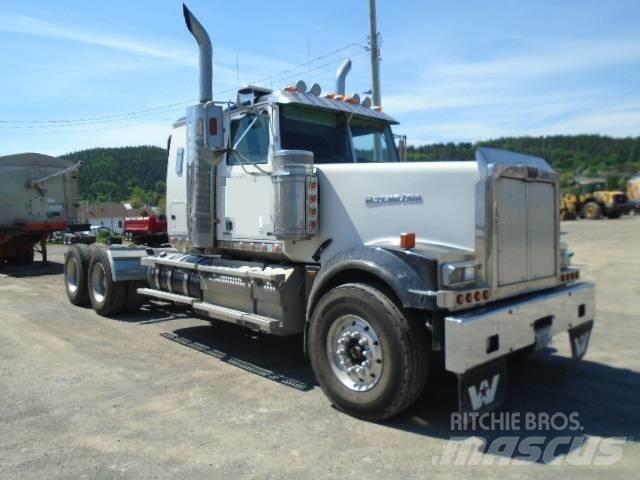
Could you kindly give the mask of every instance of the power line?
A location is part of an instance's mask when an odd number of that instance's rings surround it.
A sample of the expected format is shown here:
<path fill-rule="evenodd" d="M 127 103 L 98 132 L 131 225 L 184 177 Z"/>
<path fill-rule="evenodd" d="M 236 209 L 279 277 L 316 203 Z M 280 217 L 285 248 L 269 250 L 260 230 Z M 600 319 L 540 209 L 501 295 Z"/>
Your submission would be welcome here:
<path fill-rule="evenodd" d="M 150 125 L 151 121 L 149 121 L 130 123 L 106 127 L 95 128 L 76 130 L 72 128 L 77 128 L 80 126 L 68 126 L 64 129 L 63 126 L 55 127 L 50 128 L 62 128 L 62 130 L 28 131 L 20 131 L 12 133 L 14 135 L 70 135 L 82 133 L 92 133 L 115 130 L 124 128 L 128 128 L 140 126 Z M 170 117 L 154 119 L 158 122 L 170 122 L 175 121 L 175 116 Z"/>
<path fill-rule="evenodd" d="M 36 128 L 50 128 L 54 126 L 80 126 L 105 123 L 113 123 L 127 119 L 145 116 L 150 116 L 169 112 L 185 105 L 191 104 L 197 100 L 194 99 L 186 100 L 140 110 L 116 114 L 75 119 L 28 120 L 0 120 L 0 129 L 7 128 L 18 129 L 27 128 L 31 129 Z M 276 80 L 280 81 L 287 78 L 292 78 L 284 76 L 302 68 L 313 64 L 319 61 L 346 51 L 355 47 L 365 48 L 360 43 L 353 42 L 340 48 L 324 54 L 290 68 L 251 82 L 252 83 L 260 83 L 269 80 Z M 301 71 L 295 75 L 298 76 L 328 65 L 324 64 L 314 68 Z M 236 91 L 235 87 L 215 93 L 218 95 Z"/>
<path fill-rule="evenodd" d="M 93 133 L 147 125 L 151 124 L 150 119 L 142 122 L 128 123 L 120 125 L 89 129 L 82 129 L 78 130 L 74 128 L 94 125 L 96 123 L 90 123 L 74 125 L 63 124 L 57 125 L 41 125 L 31 126 L 25 125 L 13 128 L 28 129 L 31 131 L 20 131 L 13 133 L 17 135 L 43 135 L 47 136 L 56 135 L 71 135 L 83 133 Z M 286 77 L 277 77 L 278 81 L 296 78 L 300 76 L 311 72 L 322 73 L 335 70 L 337 59 L 297 73 Z M 175 120 L 175 116 L 154 119 L 154 123 L 161 122 L 171 122 Z M 356 58 L 367 56 L 369 52 L 363 51 L 351 57 Z M 152 114 L 169 113 L 169 111 L 178 109 L 180 107 L 174 107 L 169 110 L 158 112 L 151 112 Z M 236 91 L 235 88 L 224 90 L 228 92 Z M 117 119 L 117 121 L 122 121 L 128 119 Z M 10 127 L 4 127 L 0 126 L 0 129 Z M 223 93 L 224 91 L 217 94 Z"/>

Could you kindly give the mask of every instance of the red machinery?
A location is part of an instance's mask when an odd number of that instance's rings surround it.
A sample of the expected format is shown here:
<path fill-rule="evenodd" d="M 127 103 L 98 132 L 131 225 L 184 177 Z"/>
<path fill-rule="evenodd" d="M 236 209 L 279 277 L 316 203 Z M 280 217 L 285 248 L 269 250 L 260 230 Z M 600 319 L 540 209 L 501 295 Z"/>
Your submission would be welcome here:
<path fill-rule="evenodd" d="M 143 217 L 134 217 L 125 219 L 124 224 L 124 232 L 127 238 L 141 244 L 154 245 L 161 245 L 168 242 L 167 229 L 167 221 L 165 215 L 154 215 Z"/>

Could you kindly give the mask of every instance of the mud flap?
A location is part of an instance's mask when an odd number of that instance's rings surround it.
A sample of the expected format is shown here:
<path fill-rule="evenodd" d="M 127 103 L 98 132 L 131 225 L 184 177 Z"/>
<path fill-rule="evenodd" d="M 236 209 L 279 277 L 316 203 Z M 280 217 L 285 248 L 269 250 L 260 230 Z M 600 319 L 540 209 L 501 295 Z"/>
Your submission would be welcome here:
<path fill-rule="evenodd" d="M 461 412 L 478 412 L 489 411 L 494 409 L 501 405 L 505 398 L 506 386 L 506 360 L 502 358 L 473 369 L 463 374 L 458 374 L 458 410 Z"/>
<path fill-rule="evenodd" d="M 572 354 L 572 358 L 577 361 L 583 358 L 587 351 L 593 326 L 593 320 L 569 330 L 569 336 Z"/>

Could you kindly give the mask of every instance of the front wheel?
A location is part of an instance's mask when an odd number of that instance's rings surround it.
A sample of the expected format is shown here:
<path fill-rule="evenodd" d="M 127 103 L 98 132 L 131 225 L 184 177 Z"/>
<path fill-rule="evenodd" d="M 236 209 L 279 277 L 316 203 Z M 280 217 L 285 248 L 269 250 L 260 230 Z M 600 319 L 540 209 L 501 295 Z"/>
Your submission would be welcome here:
<path fill-rule="evenodd" d="M 351 283 L 336 287 L 322 297 L 313 311 L 309 333 L 309 348 L 312 367 L 322 389 L 335 406 L 355 417 L 376 421 L 383 420 L 399 413 L 411 405 L 424 389 L 427 377 L 430 347 L 427 337 L 426 327 L 408 316 L 386 295 L 380 290 L 365 284 Z"/>
<path fill-rule="evenodd" d="M 583 208 L 583 217 L 587 219 L 594 220 L 601 218 L 602 213 L 600 205 L 596 202 L 590 201 L 585 204 Z"/>

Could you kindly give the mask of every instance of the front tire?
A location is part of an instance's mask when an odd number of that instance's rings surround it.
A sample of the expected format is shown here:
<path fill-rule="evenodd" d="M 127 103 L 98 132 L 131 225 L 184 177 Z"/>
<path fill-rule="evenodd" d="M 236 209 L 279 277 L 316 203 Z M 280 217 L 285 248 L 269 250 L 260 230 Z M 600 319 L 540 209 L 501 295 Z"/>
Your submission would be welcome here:
<path fill-rule="evenodd" d="M 593 220 L 600 219 L 602 214 L 601 208 L 599 204 L 595 202 L 591 201 L 585 204 L 583 208 L 583 217 L 587 219 Z"/>
<path fill-rule="evenodd" d="M 375 421 L 384 420 L 397 414 L 409 407 L 421 393 L 426 383 L 428 370 L 430 347 L 427 337 L 426 327 L 408 316 L 386 295 L 380 290 L 365 284 L 351 283 L 338 286 L 327 293 L 320 299 L 312 315 L 309 333 L 309 348 L 312 367 L 323 391 L 336 407 L 355 417 Z"/>

